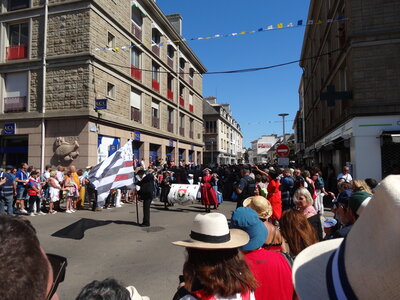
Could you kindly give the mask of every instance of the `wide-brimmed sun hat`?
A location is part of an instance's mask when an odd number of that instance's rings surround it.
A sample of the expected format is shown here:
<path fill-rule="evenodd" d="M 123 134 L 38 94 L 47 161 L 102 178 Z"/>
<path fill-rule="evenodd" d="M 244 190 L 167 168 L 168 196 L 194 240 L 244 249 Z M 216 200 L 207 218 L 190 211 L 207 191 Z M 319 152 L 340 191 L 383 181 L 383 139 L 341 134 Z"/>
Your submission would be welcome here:
<path fill-rule="evenodd" d="M 259 218 L 255 210 L 248 207 L 240 207 L 233 211 L 231 221 L 232 227 L 241 229 L 245 231 L 250 236 L 250 241 L 245 245 L 241 247 L 242 250 L 249 251 L 255 250 L 263 246 L 267 238 L 268 234 L 267 228 L 264 224 Z"/>
<path fill-rule="evenodd" d="M 400 260 L 397 255 L 400 248 L 400 175 L 392 175 L 385 178 L 378 187 L 376 191 L 349 233 L 346 239 L 333 239 L 315 244 L 305 249 L 296 257 L 293 267 L 293 280 L 297 294 L 302 299 L 398 299 L 400 294 Z"/>
<path fill-rule="evenodd" d="M 257 212 L 258 216 L 263 219 L 268 219 L 272 214 L 272 207 L 269 201 L 265 198 L 261 196 L 251 196 L 253 197 L 249 197 L 244 200 L 243 205 L 245 207 L 249 207 Z"/>
<path fill-rule="evenodd" d="M 248 243 L 249 237 L 247 233 L 239 229 L 229 229 L 227 219 L 223 214 L 217 213 L 210 213 L 206 214 L 200 214 L 196 215 L 191 228 L 190 239 L 186 240 L 173 242 L 174 245 L 190 248 L 211 249 L 231 249 L 240 247 Z"/>

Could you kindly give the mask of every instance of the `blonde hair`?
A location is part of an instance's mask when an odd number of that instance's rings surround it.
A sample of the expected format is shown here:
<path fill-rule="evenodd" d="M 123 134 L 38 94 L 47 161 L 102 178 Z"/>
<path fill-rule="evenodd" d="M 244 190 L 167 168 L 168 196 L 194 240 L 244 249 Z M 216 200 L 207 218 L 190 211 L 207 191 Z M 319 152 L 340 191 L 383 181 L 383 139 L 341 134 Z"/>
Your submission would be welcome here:
<path fill-rule="evenodd" d="M 58 171 L 51 171 L 50 173 L 50 177 L 52 177 L 56 176 L 57 172 Z"/>
<path fill-rule="evenodd" d="M 353 181 L 353 191 L 364 191 L 368 193 L 372 194 L 372 192 L 370 188 L 364 180 L 356 179 L 354 180 Z"/>
<path fill-rule="evenodd" d="M 312 197 L 310 193 L 307 188 L 302 187 L 298 189 L 297 189 L 294 194 L 294 201 L 296 204 L 298 196 L 303 195 L 301 196 L 305 196 L 307 203 L 309 206 L 313 205 L 313 201 Z"/>

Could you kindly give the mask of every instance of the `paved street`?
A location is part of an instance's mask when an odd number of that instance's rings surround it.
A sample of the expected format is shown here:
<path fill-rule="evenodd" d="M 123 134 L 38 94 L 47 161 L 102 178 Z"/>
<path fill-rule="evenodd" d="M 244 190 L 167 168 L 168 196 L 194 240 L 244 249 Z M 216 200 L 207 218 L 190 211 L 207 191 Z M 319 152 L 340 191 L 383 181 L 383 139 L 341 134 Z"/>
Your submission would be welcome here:
<path fill-rule="evenodd" d="M 28 217 L 35 227 L 42 245 L 47 252 L 62 255 L 68 258 L 68 265 L 65 281 L 58 287 L 58 294 L 62 300 L 75 298 L 83 286 L 93 280 L 101 280 L 107 277 L 114 277 L 126 285 L 134 285 L 142 295 L 147 295 L 153 300 L 167 300 L 172 298 L 178 284 L 178 275 L 181 274 L 184 261 L 184 249 L 173 246 L 170 242 L 188 237 L 191 223 L 196 214 L 203 211 L 200 205 L 184 206 L 174 206 L 169 211 L 165 211 L 161 203 L 156 202 L 151 208 L 151 228 L 143 228 L 136 226 L 136 209 L 134 204 L 126 204 L 122 207 L 95 213 L 90 211 L 78 211 L 73 214 L 59 213 L 55 215 Z M 52 237 L 51 234 L 83 218 L 96 220 L 121 221 L 89 229 L 85 233 L 84 237 L 80 240 L 65 238 Z M 231 202 L 224 202 L 218 211 L 229 217 L 236 204 Z M 142 218 L 142 209 L 140 205 L 139 211 Z"/>

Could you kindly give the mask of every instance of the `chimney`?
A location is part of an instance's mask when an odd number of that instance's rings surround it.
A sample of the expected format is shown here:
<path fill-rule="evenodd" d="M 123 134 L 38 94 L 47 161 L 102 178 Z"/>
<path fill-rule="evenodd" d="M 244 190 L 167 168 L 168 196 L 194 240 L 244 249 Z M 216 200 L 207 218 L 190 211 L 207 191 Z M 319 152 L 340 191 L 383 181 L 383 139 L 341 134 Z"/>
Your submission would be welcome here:
<path fill-rule="evenodd" d="M 181 37 L 182 35 L 182 18 L 180 14 L 169 14 L 171 15 L 166 15 L 167 18 L 174 28 L 179 34 Z"/>

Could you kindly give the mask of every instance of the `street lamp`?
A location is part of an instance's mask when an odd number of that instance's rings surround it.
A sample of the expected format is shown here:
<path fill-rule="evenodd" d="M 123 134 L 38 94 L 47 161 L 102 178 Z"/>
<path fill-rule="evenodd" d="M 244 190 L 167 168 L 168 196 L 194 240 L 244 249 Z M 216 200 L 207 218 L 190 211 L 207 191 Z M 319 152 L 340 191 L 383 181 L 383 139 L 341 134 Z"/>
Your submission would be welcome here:
<path fill-rule="evenodd" d="M 288 113 L 281 113 L 277 115 L 282 117 L 283 127 L 283 143 L 286 143 L 285 130 L 285 117 L 289 115 Z"/>

